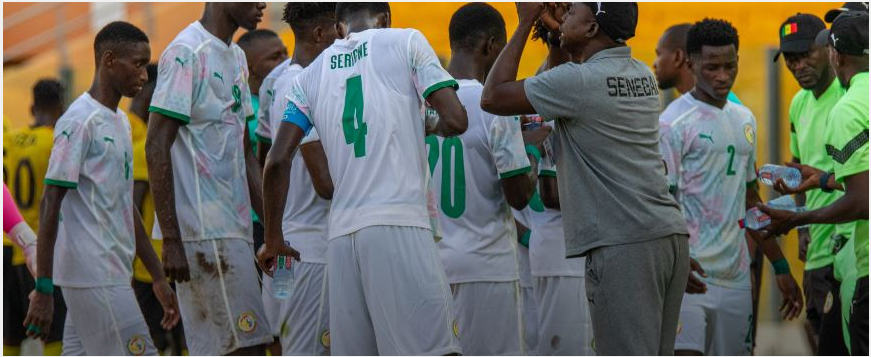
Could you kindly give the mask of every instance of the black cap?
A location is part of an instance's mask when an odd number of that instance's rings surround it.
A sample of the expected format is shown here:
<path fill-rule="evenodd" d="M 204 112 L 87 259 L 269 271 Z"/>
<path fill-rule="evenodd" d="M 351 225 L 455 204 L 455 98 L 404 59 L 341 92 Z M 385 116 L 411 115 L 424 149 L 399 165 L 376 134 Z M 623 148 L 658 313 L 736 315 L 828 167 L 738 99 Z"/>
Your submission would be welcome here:
<path fill-rule="evenodd" d="M 600 29 L 613 40 L 619 43 L 624 43 L 634 36 L 638 18 L 638 10 L 637 3 L 633 2 L 587 2 L 583 4 L 589 6 L 595 17 Z"/>
<path fill-rule="evenodd" d="M 817 35 L 826 28 L 825 23 L 819 18 L 810 14 L 800 13 L 790 17 L 785 21 L 781 25 L 778 29 L 778 33 L 780 40 L 780 47 L 778 53 L 774 56 L 775 63 L 781 53 L 801 53 L 808 52 L 814 43 Z"/>
<path fill-rule="evenodd" d="M 828 43 L 840 53 L 853 56 L 859 56 L 868 55 L 869 44 L 868 33 L 869 16 L 867 12 L 850 11 L 843 13 L 836 17 L 831 27 Z"/>
<path fill-rule="evenodd" d="M 840 8 L 829 10 L 826 14 L 824 18 L 827 23 L 832 23 L 837 16 L 844 12 L 853 11 L 862 11 L 869 12 L 869 7 L 868 2 L 848 2 L 843 4 Z"/>

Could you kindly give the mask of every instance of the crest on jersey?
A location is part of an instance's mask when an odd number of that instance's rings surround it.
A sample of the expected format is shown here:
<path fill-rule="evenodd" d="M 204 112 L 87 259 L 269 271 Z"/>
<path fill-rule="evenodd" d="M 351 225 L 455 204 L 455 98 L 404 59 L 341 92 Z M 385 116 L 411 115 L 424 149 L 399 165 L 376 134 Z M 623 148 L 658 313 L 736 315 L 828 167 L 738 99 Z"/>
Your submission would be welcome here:
<path fill-rule="evenodd" d="M 330 334 L 329 330 L 324 330 L 320 336 L 320 342 L 324 348 L 325 348 L 329 349 L 331 344 L 330 335 Z"/>
<path fill-rule="evenodd" d="M 140 335 L 133 335 L 128 341 L 127 345 L 127 349 L 130 354 L 136 356 L 140 356 L 145 354 L 146 350 L 146 343 L 144 338 Z"/>
<path fill-rule="evenodd" d="M 754 143 L 754 134 L 752 125 L 748 124 L 744 124 L 744 133 L 745 137 L 749 144 L 753 145 Z"/>
<path fill-rule="evenodd" d="M 834 299 L 832 292 L 828 292 L 824 303 L 824 313 L 829 313 L 833 307 Z"/>
<path fill-rule="evenodd" d="M 456 320 L 454 320 L 452 326 L 452 330 L 455 337 L 459 337 L 459 329 L 458 324 Z"/>
<path fill-rule="evenodd" d="M 256 319 L 252 313 L 248 312 L 242 312 L 237 319 L 237 326 L 241 331 L 246 332 L 251 332 L 255 330 L 257 325 Z"/>

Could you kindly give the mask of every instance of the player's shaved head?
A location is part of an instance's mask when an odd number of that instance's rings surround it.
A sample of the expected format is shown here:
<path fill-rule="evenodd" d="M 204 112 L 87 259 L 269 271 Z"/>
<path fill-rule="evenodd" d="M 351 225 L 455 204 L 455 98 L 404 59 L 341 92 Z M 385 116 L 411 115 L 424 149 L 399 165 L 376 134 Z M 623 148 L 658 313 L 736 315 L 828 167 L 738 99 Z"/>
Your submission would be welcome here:
<path fill-rule="evenodd" d="M 137 27 L 129 23 L 121 21 L 115 21 L 102 28 L 97 34 L 94 41 L 94 46 L 95 58 L 98 65 L 101 57 L 110 51 L 118 55 L 124 52 L 132 47 L 143 43 L 147 45 L 149 42 L 147 35 Z"/>
<path fill-rule="evenodd" d="M 495 8 L 488 4 L 484 3 L 470 3 L 463 6 L 454 13 L 450 21 L 449 28 L 449 37 L 452 50 L 461 49 L 472 49 L 481 45 L 492 38 L 497 42 L 505 43 L 507 41 L 506 37 L 505 22 L 502 16 Z"/>
<path fill-rule="evenodd" d="M 341 2 L 336 5 L 336 17 L 338 21 L 347 23 L 352 21 L 356 17 L 360 16 L 373 17 L 383 14 L 390 15 L 390 8 L 389 3 L 385 2 Z"/>
<path fill-rule="evenodd" d="M 291 28 L 295 37 L 305 36 L 312 29 L 318 26 L 326 27 L 335 25 L 336 19 L 336 2 L 288 2 L 284 8 L 283 19 Z"/>
<path fill-rule="evenodd" d="M 672 50 L 685 50 L 686 40 L 687 34 L 692 25 L 687 23 L 672 26 L 666 29 L 659 41 L 662 47 Z"/>
<path fill-rule="evenodd" d="M 33 98 L 33 105 L 35 110 L 51 110 L 59 108 L 63 108 L 64 98 L 64 89 L 62 84 L 58 81 L 54 79 L 41 79 L 34 85 L 32 90 Z"/>

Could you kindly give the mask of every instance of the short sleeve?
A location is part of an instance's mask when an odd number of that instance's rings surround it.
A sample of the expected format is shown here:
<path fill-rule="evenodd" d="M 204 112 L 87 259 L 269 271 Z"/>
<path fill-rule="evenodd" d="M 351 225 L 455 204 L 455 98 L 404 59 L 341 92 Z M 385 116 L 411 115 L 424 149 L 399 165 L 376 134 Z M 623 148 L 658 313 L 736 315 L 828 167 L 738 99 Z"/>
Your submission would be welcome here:
<path fill-rule="evenodd" d="M 756 167 L 756 153 L 757 131 L 755 123 L 755 119 L 753 119 L 752 123 L 752 132 L 751 134 L 753 139 L 751 144 L 751 151 L 748 157 L 747 162 L 747 166 L 745 172 L 745 182 L 750 183 L 754 182 L 757 178 Z"/>
<path fill-rule="evenodd" d="M 838 105 L 830 112 L 830 124 L 827 131 L 826 140 L 826 151 L 832 158 L 834 162 L 834 171 L 837 181 L 844 182 L 845 178 L 869 170 L 869 152 L 868 143 L 869 139 L 868 118 L 867 111 L 863 113 L 860 109 L 853 107 L 850 102 L 845 105 Z"/>
<path fill-rule="evenodd" d="M 531 170 L 531 165 L 526 153 L 522 135 L 519 117 L 505 117 L 497 116 L 491 122 L 487 132 L 488 144 L 496 166 L 500 179 L 503 179 L 527 173 Z"/>
<path fill-rule="evenodd" d="M 414 30 L 409 38 L 408 49 L 408 55 L 415 85 L 419 95 L 425 99 L 436 90 L 448 87 L 458 88 L 458 84 L 454 79 L 442 66 L 436 54 L 421 32 Z"/>
<path fill-rule="evenodd" d="M 683 134 L 679 129 L 666 122 L 660 122 L 660 152 L 666 168 L 666 176 L 670 192 L 676 193 L 681 179 L 683 148 L 684 145 Z"/>
<path fill-rule="evenodd" d="M 273 86 L 274 82 L 274 78 L 265 78 L 260 88 L 259 92 L 261 96 L 261 101 L 258 109 L 257 118 L 257 128 L 254 133 L 257 141 L 269 144 L 271 144 L 272 140 L 271 115 L 271 108 L 275 100 L 274 95 L 274 90 Z"/>
<path fill-rule="evenodd" d="M 303 71 L 300 75 L 293 79 L 291 86 L 286 98 L 288 102 L 282 121 L 292 123 L 297 125 L 307 133 L 311 129 L 312 125 L 310 118 L 311 109 L 309 105 L 308 96 L 302 81 L 307 77 L 308 69 Z"/>
<path fill-rule="evenodd" d="M 133 168 L 132 172 L 134 181 L 148 181 L 148 171 L 145 153 L 145 140 L 140 140 L 133 143 Z"/>
<path fill-rule="evenodd" d="M 300 146 L 311 143 L 315 142 L 320 141 L 319 135 L 316 129 L 312 128 L 309 132 L 302 140 Z"/>
<path fill-rule="evenodd" d="M 77 187 L 80 171 L 86 155 L 90 141 L 90 136 L 87 126 L 78 121 L 66 120 L 61 120 L 57 122 L 54 131 L 54 143 L 52 149 L 47 171 L 44 181 L 45 185 L 51 185 L 74 189 Z"/>
<path fill-rule="evenodd" d="M 196 56 L 189 47 L 182 45 L 175 45 L 166 49 L 162 55 L 158 65 L 158 76 L 149 111 L 161 114 L 180 121 L 185 124 L 189 123 L 192 108 L 197 62 Z"/>
<path fill-rule="evenodd" d="M 797 134 L 795 126 L 798 118 L 795 117 L 798 111 L 797 98 L 794 98 L 790 105 L 789 114 L 790 129 L 789 144 L 790 151 L 792 156 L 800 160 L 801 158 L 798 142 Z"/>
<path fill-rule="evenodd" d="M 524 81 L 524 90 L 527 98 L 537 113 L 545 120 L 551 120 L 577 117 L 579 108 L 583 108 L 581 101 L 584 97 L 574 94 L 583 93 L 584 82 L 582 77 L 578 75 L 577 69 L 572 67 L 578 64 L 567 63 L 541 73 Z"/>

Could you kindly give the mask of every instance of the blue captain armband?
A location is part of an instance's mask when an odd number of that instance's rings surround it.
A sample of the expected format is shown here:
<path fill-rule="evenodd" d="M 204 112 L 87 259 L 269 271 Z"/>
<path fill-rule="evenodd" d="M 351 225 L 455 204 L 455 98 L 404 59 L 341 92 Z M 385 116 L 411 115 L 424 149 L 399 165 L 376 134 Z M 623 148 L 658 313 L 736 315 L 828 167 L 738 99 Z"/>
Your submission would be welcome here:
<path fill-rule="evenodd" d="M 284 114 L 282 121 L 292 123 L 298 125 L 304 132 L 306 136 L 312 128 L 311 122 L 307 116 L 292 102 L 289 102 Z"/>

